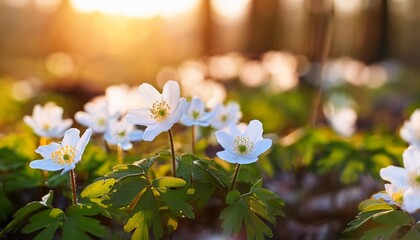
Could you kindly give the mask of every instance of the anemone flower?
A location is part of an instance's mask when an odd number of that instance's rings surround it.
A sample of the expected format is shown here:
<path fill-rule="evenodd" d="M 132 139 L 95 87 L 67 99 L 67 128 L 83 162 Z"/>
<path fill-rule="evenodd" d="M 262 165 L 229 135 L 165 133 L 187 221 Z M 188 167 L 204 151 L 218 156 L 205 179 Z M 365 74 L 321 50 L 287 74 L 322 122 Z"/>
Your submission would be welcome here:
<path fill-rule="evenodd" d="M 405 122 L 401 129 L 400 130 L 400 137 L 408 143 L 420 147 L 420 109 L 416 109 L 411 115 L 409 120 Z"/>
<path fill-rule="evenodd" d="M 221 130 L 228 127 L 233 124 L 236 125 L 240 120 L 242 116 L 242 112 L 240 111 L 240 107 L 238 103 L 234 102 L 229 102 L 226 106 L 220 105 L 220 104 L 215 107 L 216 115 L 212 120 L 210 124 L 214 128 L 218 130 Z"/>
<path fill-rule="evenodd" d="M 63 137 L 65 131 L 72 125 L 73 121 L 70 119 L 62 119 L 63 109 L 52 102 L 49 102 L 43 106 L 38 104 L 34 107 L 32 116 L 24 116 L 24 122 L 32 128 L 36 135 L 42 138 L 59 138 Z"/>
<path fill-rule="evenodd" d="M 107 128 L 108 121 L 115 116 L 111 116 L 108 109 L 108 102 L 104 96 L 100 96 L 95 98 L 91 101 L 85 104 L 84 109 L 86 111 L 80 111 L 75 114 L 75 120 L 82 125 L 92 129 L 93 133 L 104 133 Z"/>

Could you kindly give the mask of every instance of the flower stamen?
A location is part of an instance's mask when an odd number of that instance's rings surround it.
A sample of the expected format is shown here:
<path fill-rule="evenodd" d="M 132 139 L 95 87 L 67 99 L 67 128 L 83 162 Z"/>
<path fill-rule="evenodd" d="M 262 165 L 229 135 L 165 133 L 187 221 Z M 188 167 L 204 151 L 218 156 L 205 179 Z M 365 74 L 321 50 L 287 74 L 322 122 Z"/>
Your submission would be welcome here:
<path fill-rule="evenodd" d="M 240 136 L 238 137 L 236 137 L 234 141 L 234 151 L 238 154 L 244 155 L 249 153 L 252 152 L 253 148 L 254 148 L 254 144 L 248 137 Z"/>
<path fill-rule="evenodd" d="M 165 119 L 166 119 L 169 114 L 170 110 L 170 108 L 167 102 L 165 101 L 158 101 L 154 102 L 150 111 L 151 112 L 150 117 L 160 122 L 161 121 Z"/>
<path fill-rule="evenodd" d="M 65 146 L 60 148 L 56 151 L 52 152 L 51 157 L 55 163 L 57 163 L 63 165 L 71 165 L 74 161 L 76 149 L 74 146 Z"/>

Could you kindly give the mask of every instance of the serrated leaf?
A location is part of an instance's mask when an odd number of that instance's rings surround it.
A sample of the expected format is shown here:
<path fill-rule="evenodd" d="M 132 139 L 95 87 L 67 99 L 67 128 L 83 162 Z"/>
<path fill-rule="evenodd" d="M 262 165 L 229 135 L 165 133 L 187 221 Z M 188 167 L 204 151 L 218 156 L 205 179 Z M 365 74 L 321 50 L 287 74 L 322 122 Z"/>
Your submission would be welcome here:
<path fill-rule="evenodd" d="M 89 185 L 84 188 L 80 195 L 83 199 L 84 197 L 91 198 L 97 198 L 102 196 L 110 192 L 112 189 L 116 181 L 116 179 L 112 178 L 108 179 L 99 180 Z"/>
<path fill-rule="evenodd" d="M 42 201 L 36 202 L 32 202 L 26 205 L 13 214 L 14 219 L 0 232 L 0 237 L 1 237 L 5 234 L 12 231 L 16 231 L 18 229 L 24 224 L 25 224 L 27 219 L 36 212 L 42 209 L 49 208 L 49 204 L 51 203 L 53 196 L 53 191 L 50 191 L 49 194 L 45 195 L 42 199 Z"/>
<path fill-rule="evenodd" d="M 185 193 L 180 190 L 174 190 L 168 189 L 165 191 L 159 191 L 161 196 L 174 214 L 179 217 L 184 217 L 184 216 L 191 219 L 195 217 L 193 210 L 193 207 L 189 204 L 185 202 L 186 197 Z"/>
<path fill-rule="evenodd" d="M 111 204 L 115 208 L 119 208 L 128 206 L 133 200 L 142 190 L 148 186 L 147 180 L 143 176 L 136 175 L 130 176 L 122 178 L 115 183 L 112 192 L 107 196 L 110 198 L 103 201 L 104 204 Z"/>
<path fill-rule="evenodd" d="M 129 232 L 135 230 L 133 234 L 131 239 L 134 240 L 150 239 L 149 236 L 149 229 L 152 229 L 155 238 L 159 239 L 162 238 L 163 232 L 163 228 L 161 219 L 154 195 L 151 189 L 147 188 L 145 192 L 141 195 L 138 202 L 134 208 L 132 212 L 131 216 L 127 222 L 124 226 L 124 231 Z"/>
<path fill-rule="evenodd" d="M 96 219 L 88 216 L 93 216 L 98 214 L 98 211 L 94 208 L 90 206 L 86 205 L 76 205 L 68 208 L 65 213 L 66 217 L 63 223 L 63 239 L 78 239 L 73 234 L 80 236 L 84 236 L 88 233 L 98 237 L 102 237 L 107 236 L 108 232 L 105 226 L 101 225 L 100 221 Z"/>
<path fill-rule="evenodd" d="M 113 168 L 112 172 L 105 174 L 105 177 L 108 178 L 120 179 L 126 177 L 141 175 L 145 173 L 143 169 L 140 167 L 136 165 L 130 164 L 127 164 L 123 165 L 118 165 L 114 167 Z"/>
<path fill-rule="evenodd" d="M 383 211 L 390 210 L 394 210 L 395 208 L 385 202 L 384 201 L 371 198 L 363 201 L 359 204 L 358 209 L 363 212 L 365 212 L 377 210 L 385 210 Z"/>
<path fill-rule="evenodd" d="M 23 233 L 31 233 L 43 229 L 42 231 L 38 233 L 34 239 L 39 240 L 52 240 L 54 236 L 56 231 L 60 225 L 64 217 L 64 214 L 62 210 L 57 208 L 48 209 L 34 215 L 29 219 L 29 222 L 22 230 Z"/>
<path fill-rule="evenodd" d="M 226 171 L 219 168 L 214 163 L 214 161 L 195 160 L 194 162 L 193 160 L 193 169 L 192 174 L 194 179 L 198 181 L 212 183 L 222 188 L 226 188 L 227 184 L 226 184 L 228 181 L 227 176 L 230 176 Z"/>
<path fill-rule="evenodd" d="M 233 190 L 229 191 L 226 197 L 226 203 L 230 205 L 239 200 L 241 196 L 240 197 L 240 192 L 236 190 Z"/>
<path fill-rule="evenodd" d="M 161 177 L 153 180 L 152 185 L 153 187 L 158 188 L 170 188 L 181 187 L 185 186 L 186 182 L 186 181 L 180 178 L 170 177 Z"/>

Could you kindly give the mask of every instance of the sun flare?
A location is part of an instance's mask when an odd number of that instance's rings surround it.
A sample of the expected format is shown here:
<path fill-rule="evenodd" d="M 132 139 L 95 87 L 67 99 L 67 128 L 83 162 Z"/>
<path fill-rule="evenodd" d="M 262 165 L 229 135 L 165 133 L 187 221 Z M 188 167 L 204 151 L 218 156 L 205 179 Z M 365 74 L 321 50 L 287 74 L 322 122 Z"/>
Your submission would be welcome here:
<path fill-rule="evenodd" d="M 169 17 L 188 12 L 196 6 L 200 0 L 179 0 L 175 1 L 161 0 L 152 0 L 154 1 L 146 0 L 71 0 L 72 4 L 74 8 L 82 12 L 96 12 L 108 14 L 142 18 L 151 18 L 160 16 L 165 17 Z"/>

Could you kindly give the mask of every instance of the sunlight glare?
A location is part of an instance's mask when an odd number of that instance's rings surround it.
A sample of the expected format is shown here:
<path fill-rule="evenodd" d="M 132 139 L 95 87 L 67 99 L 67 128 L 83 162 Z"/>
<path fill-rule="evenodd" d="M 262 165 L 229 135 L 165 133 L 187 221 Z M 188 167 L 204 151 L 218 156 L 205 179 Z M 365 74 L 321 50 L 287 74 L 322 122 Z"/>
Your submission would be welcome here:
<path fill-rule="evenodd" d="M 147 18 L 151 18 L 160 16 L 165 17 L 169 17 L 177 15 L 188 12 L 196 6 L 200 0 L 180 0 L 174 1 L 156 0 L 152 1 L 144 0 L 100 0 L 72 0 L 72 4 L 74 8 L 82 12 L 98 12 L 107 14 L 120 15 L 131 17 Z"/>
<path fill-rule="evenodd" d="M 227 0 L 229 1 L 223 0 L 211 0 L 211 5 L 213 10 L 220 18 L 228 20 L 235 21 L 242 19 L 246 14 L 250 7 L 251 0 Z"/>

